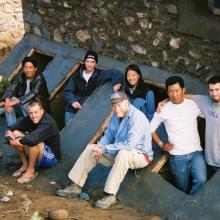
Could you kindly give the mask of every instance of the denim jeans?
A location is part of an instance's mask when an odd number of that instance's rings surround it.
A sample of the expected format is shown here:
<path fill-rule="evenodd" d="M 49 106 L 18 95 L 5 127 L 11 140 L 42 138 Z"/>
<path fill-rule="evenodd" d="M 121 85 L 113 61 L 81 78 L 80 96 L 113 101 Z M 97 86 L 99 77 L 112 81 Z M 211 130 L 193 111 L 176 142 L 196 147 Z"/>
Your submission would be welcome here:
<path fill-rule="evenodd" d="M 205 183 L 207 180 L 207 171 L 206 164 L 204 158 L 203 152 L 197 151 L 194 152 L 189 154 L 181 155 L 169 155 L 169 163 L 171 171 L 174 177 L 176 187 L 184 192 L 191 194 L 195 194 Z M 189 188 L 189 183 L 190 177 L 192 180 L 192 186 L 190 190 Z"/>
<path fill-rule="evenodd" d="M 65 124 L 66 126 L 68 122 L 73 118 L 76 113 L 70 112 L 65 112 Z"/>
<path fill-rule="evenodd" d="M 152 92 L 151 90 L 147 92 L 146 99 L 141 98 L 137 98 L 133 100 L 132 105 L 133 105 L 140 110 L 145 114 L 149 121 L 149 123 L 152 119 L 155 111 L 155 102 L 153 90 Z"/>
<path fill-rule="evenodd" d="M 12 108 L 12 112 L 10 113 L 8 113 L 5 111 L 6 122 L 8 126 L 9 126 L 13 124 L 17 121 L 17 115 L 21 117 L 27 116 L 28 114 L 27 105 L 29 104 L 27 103 L 23 105 L 19 104 L 13 107 Z"/>

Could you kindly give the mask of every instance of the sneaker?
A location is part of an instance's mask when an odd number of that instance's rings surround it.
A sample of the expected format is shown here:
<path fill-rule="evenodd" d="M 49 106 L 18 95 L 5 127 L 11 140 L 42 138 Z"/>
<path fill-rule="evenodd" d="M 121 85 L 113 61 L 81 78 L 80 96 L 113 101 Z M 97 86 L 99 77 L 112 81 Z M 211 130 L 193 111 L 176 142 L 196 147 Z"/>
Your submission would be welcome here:
<path fill-rule="evenodd" d="M 56 193 L 56 195 L 60 196 L 61 197 L 72 197 L 78 195 L 82 192 L 82 188 L 76 184 L 75 183 L 71 183 L 70 185 L 63 189 L 58 190 Z"/>
<path fill-rule="evenodd" d="M 117 203 L 117 200 L 115 195 L 108 195 L 110 196 L 106 196 L 100 200 L 99 200 L 95 203 L 95 207 L 103 209 L 107 209 L 113 205 Z"/>

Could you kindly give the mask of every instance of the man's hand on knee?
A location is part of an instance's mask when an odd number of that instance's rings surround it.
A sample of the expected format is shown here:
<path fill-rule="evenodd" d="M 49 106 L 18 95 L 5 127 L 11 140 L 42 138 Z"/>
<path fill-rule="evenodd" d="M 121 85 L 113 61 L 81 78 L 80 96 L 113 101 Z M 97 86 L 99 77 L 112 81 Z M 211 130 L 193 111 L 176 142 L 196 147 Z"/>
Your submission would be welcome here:
<path fill-rule="evenodd" d="M 103 155 L 104 154 L 102 146 L 98 145 L 97 144 L 93 150 L 94 154 L 94 155 L 97 159 L 101 158 Z"/>

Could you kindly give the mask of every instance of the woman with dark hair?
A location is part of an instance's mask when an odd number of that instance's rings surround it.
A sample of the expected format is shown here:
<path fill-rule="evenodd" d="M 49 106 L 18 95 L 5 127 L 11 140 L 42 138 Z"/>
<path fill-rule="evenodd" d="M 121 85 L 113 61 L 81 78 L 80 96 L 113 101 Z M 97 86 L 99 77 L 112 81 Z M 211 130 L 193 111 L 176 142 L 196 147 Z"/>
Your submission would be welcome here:
<path fill-rule="evenodd" d="M 140 110 L 145 114 L 150 122 L 152 118 L 155 111 L 155 104 L 154 95 L 153 91 L 148 88 L 147 84 L 143 80 L 141 71 L 137 65 L 133 64 L 131 64 L 126 68 L 125 75 L 125 92 L 129 98 L 130 101 L 132 105 L 133 105 Z"/>

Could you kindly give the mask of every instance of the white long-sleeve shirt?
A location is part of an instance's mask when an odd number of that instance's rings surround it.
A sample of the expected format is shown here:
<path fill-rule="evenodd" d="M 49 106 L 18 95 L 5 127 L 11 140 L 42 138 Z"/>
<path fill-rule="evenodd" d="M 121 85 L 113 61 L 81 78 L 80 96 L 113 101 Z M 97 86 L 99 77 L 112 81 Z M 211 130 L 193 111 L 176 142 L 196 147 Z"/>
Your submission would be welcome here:
<path fill-rule="evenodd" d="M 195 151 L 202 151 L 197 125 L 197 118 L 201 113 L 198 107 L 193 101 L 188 99 L 184 99 L 183 103 L 177 104 L 173 104 L 170 100 L 161 112 L 162 113 L 155 113 L 153 118 L 150 124 L 151 132 L 155 132 L 161 123 L 164 122 L 168 136 L 169 142 L 175 146 L 169 153 L 173 155 L 182 155 L 194 152 Z"/>

